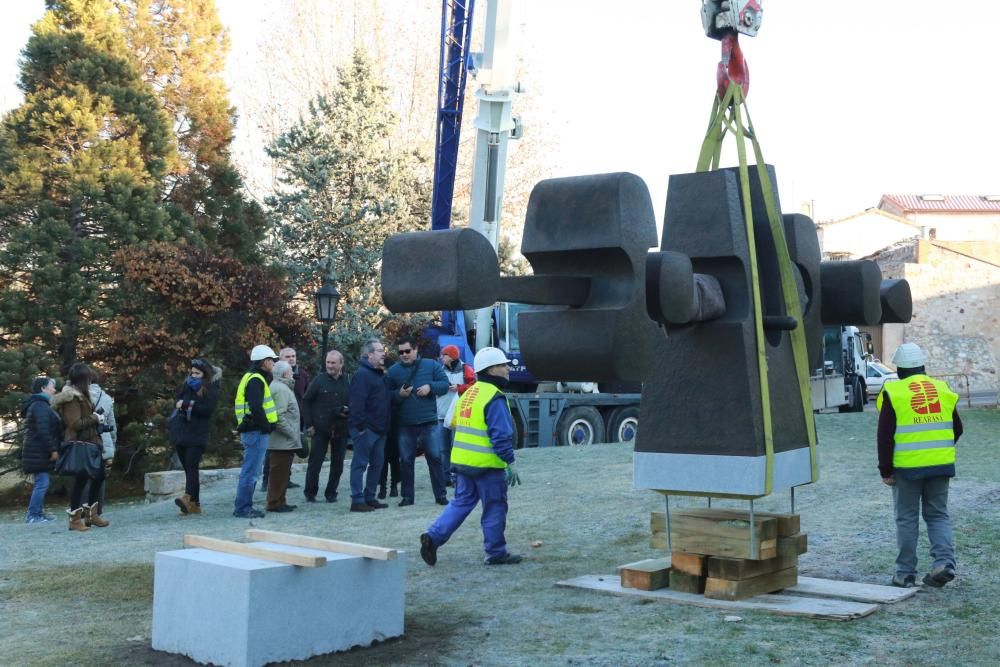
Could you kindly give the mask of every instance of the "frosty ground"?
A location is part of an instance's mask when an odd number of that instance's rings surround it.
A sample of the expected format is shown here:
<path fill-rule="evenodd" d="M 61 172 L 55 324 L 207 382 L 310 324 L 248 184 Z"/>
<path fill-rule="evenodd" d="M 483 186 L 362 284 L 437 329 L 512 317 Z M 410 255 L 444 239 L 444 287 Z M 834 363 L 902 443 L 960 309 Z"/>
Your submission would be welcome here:
<path fill-rule="evenodd" d="M 632 451 L 623 445 L 523 450 L 517 454 L 524 485 L 511 490 L 507 534 L 511 549 L 526 555 L 520 566 L 483 567 L 477 510 L 439 554 L 438 566 L 430 569 L 418 558 L 418 536 L 437 515 L 423 461 L 418 459 L 417 505 L 365 514 L 348 513 L 346 479 L 341 482 L 341 502 L 306 504 L 292 491 L 300 510 L 251 522 L 258 527 L 407 550 L 406 631 L 405 637 L 309 661 L 308 665 L 699 665 L 704 664 L 979 665 L 1000 663 L 1000 577 L 996 571 L 1000 549 L 1000 411 L 964 411 L 966 434 L 958 448 L 959 475 L 952 484 L 951 503 L 959 561 L 959 579 L 942 590 L 928 591 L 853 622 L 818 621 L 747 612 L 736 622 L 724 621 L 726 612 L 555 587 L 557 581 L 587 574 L 613 574 L 618 565 L 665 554 L 649 547 L 649 512 L 664 509 L 662 495 L 632 489 Z M 203 516 L 179 518 L 172 503 L 115 502 L 106 511 L 112 527 L 83 534 L 68 533 L 64 519 L 47 526 L 24 526 L 19 513 L 4 512 L 0 527 L 0 660 L 7 665 L 190 665 L 190 660 L 150 650 L 154 553 L 181 547 L 185 532 L 239 540 L 250 522 L 231 517 L 235 483 L 227 481 L 203 488 Z M 895 553 L 890 494 L 878 479 L 873 442 L 876 414 L 819 415 L 821 480 L 796 492 L 796 504 L 810 547 L 799 563 L 801 575 L 885 584 L 892 573 Z M 788 494 L 779 494 L 757 502 L 757 509 L 788 511 Z M 274 618 L 294 633 L 296 618 Z M 671 507 L 705 502 L 673 498 Z M 921 541 L 921 568 L 926 568 L 926 541 Z M 201 609 L 177 610 L 198 617 Z"/>

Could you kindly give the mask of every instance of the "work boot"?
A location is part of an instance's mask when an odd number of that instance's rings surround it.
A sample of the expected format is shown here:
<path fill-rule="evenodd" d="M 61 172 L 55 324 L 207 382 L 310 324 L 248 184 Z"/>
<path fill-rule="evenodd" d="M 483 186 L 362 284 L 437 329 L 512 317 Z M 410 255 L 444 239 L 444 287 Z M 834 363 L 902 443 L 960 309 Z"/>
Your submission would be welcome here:
<path fill-rule="evenodd" d="M 67 514 L 69 515 L 69 524 L 68 529 L 71 531 L 75 531 L 84 532 L 89 530 L 89 526 L 84 522 L 83 515 L 85 510 L 81 507 L 76 510 L 67 510 Z"/>
<path fill-rule="evenodd" d="M 488 565 L 519 564 L 522 560 L 522 555 L 508 553 L 503 556 L 492 558 L 486 558 L 484 562 Z"/>
<path fill-rule="evenodd" d="M 353 503 L 350 508 L 350 512 L 370 512 L 375 511 L 375 508 L 371 506 L 366 503 Z"/>
<path fill-rule="evenodd" d="M 99 509 L 99 502 L 95 502 L 91 505 L 83 504 L 84 516 L 84 520 L 87 526 L 95 526 L 101 528 L 109 526 L 110 522 L 100 516 L 98 511 Z"/>
<path fill-rule="evenodd" d="M 366 502 L 366 504 L 374 509 L 381 509 L 389 507 L 387 504 L 379 502 L 376 500 L 371 500 Z"/>
<path fill-rule="evenodd" d="M 940 588 L 951 581 L 955 578 L 955 571 L 953 567 L 949 565 L 935 567 L 927 574 L 923 577 L 923 583 L 931 587 Z"/>
<path fill-rule="evenodd" d="M 892 577 L 891 585 L 896 587 L 907 588 L 915 587 L 916 583 L 916 576 L 913 574 L 906 575 L 905 577 L 897 574 Z"/>
<path fill-rule="evenodd" d="M 191 500 L 189 502 L 189 512 L 192 514 L 201 514 L 202 512 L 201 506 L 199 501 Z"/>
<path fill-rule="evenodd" d="M 191 500 L 189 494 L 185 494 L 181 497 L 175 498 L 175 503 L 178 507 L 182 514 L 187 514 L 191 513 Z"/>
<path fill-rule="evenodd" d="M 437 548 L 428 533 L 423 533 L 420 537 L 420 541 L 421 545 L 420 550 L 420 554 L 425 563 L 430 566 L 435 566 L 437 558 L 436 554 Z"/>

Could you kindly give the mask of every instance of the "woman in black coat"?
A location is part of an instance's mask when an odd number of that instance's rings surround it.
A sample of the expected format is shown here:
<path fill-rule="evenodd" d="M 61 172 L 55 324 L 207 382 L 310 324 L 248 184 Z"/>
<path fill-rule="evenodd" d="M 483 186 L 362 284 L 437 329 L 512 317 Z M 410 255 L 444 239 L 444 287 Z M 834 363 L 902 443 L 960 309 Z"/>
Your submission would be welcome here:
<path fill-rule="evenodd" d="M 32 381 L 32 394 L 22 401 L 21 408 L 22 426 L 24 430 L 24 438 L 22 450 L 22 467 L 24 472 L 34 476 L 34 482 L 25 523 L 34 524 L 51 523 L 55 518 L 44 512 L 44 501 L 54 464 L 57 458 L 63 430 L 62 420 L 51 406 L 51 398 L 56 392 L 56 382 L 52 378 L 41 376 Z"/>
<path fill-rule="evenodd" d="M 186 478 L 185 495 L 174 500 L 182 514 L 201 514 L 200 498 L 199 465 L 206 448 L 211 428 L 211 418 L 219 398 L 219 385 L 222 371 L 203 359 L 196 359 L 192 361 L 190 374 L 175 396 L 175 412 L 170 421 L 169 430 L 170 439 L 184 468 Z"/>

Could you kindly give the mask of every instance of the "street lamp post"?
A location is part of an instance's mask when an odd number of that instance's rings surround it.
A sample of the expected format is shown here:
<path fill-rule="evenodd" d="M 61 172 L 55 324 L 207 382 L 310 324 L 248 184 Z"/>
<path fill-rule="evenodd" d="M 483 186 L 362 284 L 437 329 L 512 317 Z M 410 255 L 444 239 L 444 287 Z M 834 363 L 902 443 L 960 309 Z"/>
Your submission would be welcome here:
<path fill-rule="evenodd" d="M 321 287 L 315 294 L 316 318 L 322 325 L 322 356 L 320 362 L 320 369 L 324 368 L 327 349 L 329 330 L 336 317 L 336 312 L 340 298 L 340 294 L 330 280 L 329 276 L 325 276 Z"/>

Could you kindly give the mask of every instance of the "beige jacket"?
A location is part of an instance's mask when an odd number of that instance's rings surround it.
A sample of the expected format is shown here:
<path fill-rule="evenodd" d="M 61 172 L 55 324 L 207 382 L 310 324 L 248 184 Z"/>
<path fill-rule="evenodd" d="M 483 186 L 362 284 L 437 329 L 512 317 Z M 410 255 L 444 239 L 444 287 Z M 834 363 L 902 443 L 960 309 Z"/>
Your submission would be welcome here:
<path fill-rule="evenodd" d="M 270 389 L 275 405 L 278 417 L 278 421 L 273 432 L 268 436 L 268 450 L 297 450 L 301 448 L 300 429 L 300 413 L 293 389 L 294 379 L 275 378 L 270 385 Z"/>

